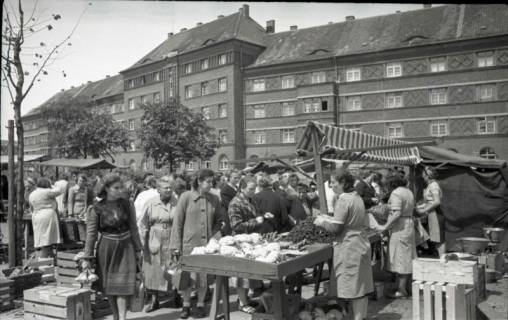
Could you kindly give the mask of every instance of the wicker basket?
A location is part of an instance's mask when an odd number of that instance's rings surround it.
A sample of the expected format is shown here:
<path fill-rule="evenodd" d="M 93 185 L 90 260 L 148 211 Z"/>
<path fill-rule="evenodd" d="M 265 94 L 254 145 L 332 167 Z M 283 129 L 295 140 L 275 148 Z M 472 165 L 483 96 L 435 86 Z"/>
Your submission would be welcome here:
<path fill-rule="evenodd" d="M 41 284 L 43 272 L 39 271 L 32 271 L 34 272 L 16 275 L 9 279 L 15 281 L 13 286 L 14 290 L 13 294 L 15 298 L 23 297 L 23 291 L 29 289 L 33 288 Z M 7 278 L 8 276 L 17 268 L 9 268 L 1 270 Z"/>

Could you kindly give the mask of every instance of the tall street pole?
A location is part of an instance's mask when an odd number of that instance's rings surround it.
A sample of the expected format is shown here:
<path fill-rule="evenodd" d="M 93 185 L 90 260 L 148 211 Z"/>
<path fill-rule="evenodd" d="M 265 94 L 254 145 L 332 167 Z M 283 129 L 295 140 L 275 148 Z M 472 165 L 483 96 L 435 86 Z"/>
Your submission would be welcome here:
<path fill-rule="evenodd" d="M 7 125 L 8 133 L 8 228 L 9 236 L 8 241 L 9 267 L 12 268 L 16 266 L 16 225 L 14 205 L 15 201 L 14 200 L 16 187 L 15 180 L 14 153 L 14 120 L 8 120 L 8 127 Z"/>

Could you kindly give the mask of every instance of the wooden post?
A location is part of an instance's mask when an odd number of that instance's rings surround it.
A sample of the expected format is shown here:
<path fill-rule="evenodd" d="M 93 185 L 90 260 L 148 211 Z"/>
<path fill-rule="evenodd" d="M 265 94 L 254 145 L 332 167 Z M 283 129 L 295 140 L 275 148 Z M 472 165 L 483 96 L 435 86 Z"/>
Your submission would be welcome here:
<path fill-rule="evenodd" d="M 416 198 L 416 167 L 415 165 L 411 165 L 409 168 L 409 188 L 415 196 Z"/>
<path fill-rule="evenodd" d="M 9 241 L 8 245 L 9 267 L 12 268 L 16 266 L 16 215 L 14 209 L 14 200 L 16 187 L 15 184 L 14 151 L 14 120 L 8 120 L 8 188 L 8 223 Z"/>
<path fill-rule="evenodd" d="M 319 196 L 319 200 L 320 210 L 321 214 L 327 214 L 328 212 L 326 196 L 324 183 L 323 179 L 323 175 L 319 145 L 317 129 L 313 128 L 312 133 L 313 150 L 317 181 L 317 185 Z"/>

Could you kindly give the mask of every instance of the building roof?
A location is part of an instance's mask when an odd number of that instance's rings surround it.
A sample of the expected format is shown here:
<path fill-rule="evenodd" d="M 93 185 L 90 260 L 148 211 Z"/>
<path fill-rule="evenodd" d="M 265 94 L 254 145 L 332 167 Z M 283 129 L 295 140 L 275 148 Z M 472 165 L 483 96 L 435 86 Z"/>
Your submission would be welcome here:
<path fill-rule="evenodd" d="M 246 14 L 241 11 L 228 16 L 223 17 L 185 31 L 180 32 L 170 36 L 162 43 L 126 70 L 138 67 L 162 60 L 170 55 L 186 53 L 194 50 L 199 49 L 221 42 L 228 40 L 235 39 L 263 46 L 263 38 L 266 30 L 255 21 Z"/>
<path fill-rule="evenodd" d="M 61 91 L 57 93 L 41 105 L 33 109 L 24 116 L 28 116 L 37 114 L 45 108 L 65 101 L 66 102 L 74 100 L 85 100 L 90 101 L 96 99 L 100 99 L 124 93 L 123 92 L 123 78 L 121 74 L 105 78 L 97 81 L 86 83 L 80 86 Z"/>
<path fill-rule="evenodd" d="M 355 54 L 431 44 L 440 42 L 462 40 L 508 34 L 508 6 L 501 4 L 489 5 L 448 5 L 366 18 L 314 27 L 265 35 L 264 40 L 266 48 L 249 68 L 291 62 L 313 60 Z"/>

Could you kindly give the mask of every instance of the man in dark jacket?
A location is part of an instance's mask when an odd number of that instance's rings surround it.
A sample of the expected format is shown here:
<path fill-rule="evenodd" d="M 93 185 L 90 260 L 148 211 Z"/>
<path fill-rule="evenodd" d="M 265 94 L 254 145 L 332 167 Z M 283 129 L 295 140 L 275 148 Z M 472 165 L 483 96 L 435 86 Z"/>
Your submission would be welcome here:
<path fill-rule="evenodd" d="M 224 219 L 225 225 L 222 230 L 222 235 L 229 235 L 232 231 L 230 225 L 229 217 L 227 213 L 228 212 L 229 204 L 236 194 L 238 189 L 238 184 L 240 180 L 240 172 L 236 171 L 229 172 L 229 174 L 227 183 L 223 184 L 220 189 L 221 205 L 225 214 Z"/>
<path fill-rule="evenodd" d="M 282 196 L 286 200 L 288 210 L 288 214 L 292 219 L 295 224 L 302 220 L 306 220 L 307 215 L 300 199 L 297 191 L 292 188 L 289 184 L 289 181 L 292 176 L 294 176 L 289 170 L 280 175 L 279 182 L 280 188 L 278 194 Z"/>
<path fill-rule="evenodd" d="M 270 219 L 266 219 L 261 229 L 261 233 L 267 233 L 276 231 L 279 232 L 283 231 L 290 224 L 286 204 L 283 199 L 272 190 L 270 181 L 267 177 L 259 176 L 257 180 L 257 184 L 260 191 L 254 195 L 253 199 L 256 203 L 259 209 L 261 214 L 272 213 L 274 218 Z"/>
<path fill-rule="evenodd" d="M 380 201 L 376 197 L 375 189 L 372 187 L 371 183 L 375 173 L 374 171 L 368 171 L 363 173 L 363 179 L 360 179 L 356 185 L 355 184 L 355 189 L 362 198 L 364 202 L 365 208 L 366 210 L 377 204 Z"/>

